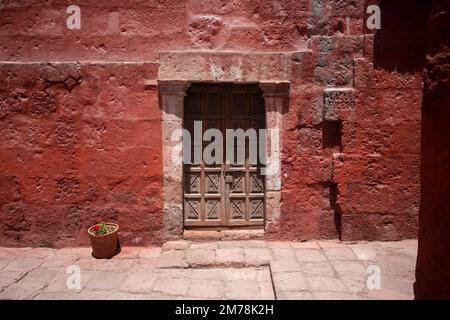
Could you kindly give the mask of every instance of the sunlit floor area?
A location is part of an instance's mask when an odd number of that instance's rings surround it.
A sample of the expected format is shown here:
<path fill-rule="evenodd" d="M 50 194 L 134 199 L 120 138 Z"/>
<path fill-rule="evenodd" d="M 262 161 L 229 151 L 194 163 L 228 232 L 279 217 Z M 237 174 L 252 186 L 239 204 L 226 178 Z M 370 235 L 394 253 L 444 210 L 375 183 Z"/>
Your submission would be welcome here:
<path fill-rule="evenodd" d="M 416 261 L 417 240 L 408 240 L 393 242 L 366 242 L 346 243 L 335 241 L 278 242 L 250 240 L 246 241 L 228 241 L 206 242 L 174 241 L 167 242 L 161 247 L 125 247 L 113 259 L 99 260 L 92 257 L 90 248 L 70 248 L 60 249 L 38 248 L 0 248 L 0 299 L 268 299 L 413 299 L 414 270 Z"/>

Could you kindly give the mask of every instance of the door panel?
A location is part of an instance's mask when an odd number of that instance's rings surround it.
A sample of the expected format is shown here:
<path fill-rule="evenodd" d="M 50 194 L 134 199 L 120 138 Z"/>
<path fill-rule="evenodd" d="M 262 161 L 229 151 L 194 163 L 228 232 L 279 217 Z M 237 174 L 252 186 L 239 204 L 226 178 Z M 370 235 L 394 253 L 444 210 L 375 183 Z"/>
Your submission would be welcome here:
<path fill-rule="evenodd" d="M 258 129 L 265 129 L 264 101 L 259 87 L 255 85 L 192 85 L 185 100 L 184 126 L 191 134 L 191 151 L 195 143 L 193 138 L 194 121 L 202 121 L 202 133 L 211 128 L 219 130 L 222 134 L 223 153 L 220 158 L 222 163 L 212 163 L 208 164 L 203 161 L 203 154 L 201 164 L 184 164 L 184 213 L 185 227 L 213 227 L 222 228 L 263 226 L 265 210 L 265 178 L 258 173 L 261 166 L 259 160 L 251 164 L 250 158 L 249 144 L 258 144 Z M 226 146 L 228 142 L 226 138 L 226 129 L 241 129 L 245 131 L 250 128 L 256 129 L 256 141 L 245 140 L 243 162 L 234 164 L 226 162 Z M 201 141 L 202 151 L 209 145 L 211 141 Z M 239 149 L 235 142 L 234 152 L 235 160 Z"/>

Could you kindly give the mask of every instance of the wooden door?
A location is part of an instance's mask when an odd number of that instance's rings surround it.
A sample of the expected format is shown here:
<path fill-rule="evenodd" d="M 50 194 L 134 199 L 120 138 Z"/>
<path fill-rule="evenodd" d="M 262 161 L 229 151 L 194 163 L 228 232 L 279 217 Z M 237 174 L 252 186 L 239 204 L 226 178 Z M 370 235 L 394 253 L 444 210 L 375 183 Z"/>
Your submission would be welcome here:
<path fill-rule="evenodd" d="M 202 85 L 191 85 L 185 100 L 184 126 L 191 134 L 191 150 L 201 150 L 202 154 L 210 141 L 200 141 L 194 139 L 194 121 L 201 121 L 202 134 L 208 129 L 217 129 L 223 134 L 221 163 L 206 164 L 202 156 L 200 163 L 184 164 L 184 219 L 185 227 L 210 227 L 215 229 L 247 227 L 260 227 L 264 226 L 265 202 L 265 178 L 260 175 L 261 161 L 259 155 L 253 164 L 250 160 L 249 146 L 250 140 L 246 138 L 245 145 L 245 153 L 242 163 L 227 163 L 227 138 L 226 129 L 241 129 L 245 131 L 250 128 L 254 128 L 259 142 L 259 129 L 265 129 L 265 121 L 264 102 L 261 91 L 257 85 Z M 265 148 L 265 145 L 257 143 L 257 148 Z M 235 158 L 238 149 L 235 142 Z M 188 147 L 185 143 L 184 148 Z"/>

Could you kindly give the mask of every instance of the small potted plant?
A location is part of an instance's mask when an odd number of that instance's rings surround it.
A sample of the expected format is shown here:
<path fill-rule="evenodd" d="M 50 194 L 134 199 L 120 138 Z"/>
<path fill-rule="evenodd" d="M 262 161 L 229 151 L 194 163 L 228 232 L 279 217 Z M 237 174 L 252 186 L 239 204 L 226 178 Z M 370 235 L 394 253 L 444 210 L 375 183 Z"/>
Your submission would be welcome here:
<path fill-rule="evenodd" d="M 114 223 L 107 223 L 101 222 L 89 228 L 88 231 L 90 238 L 93 251 L 92 254 L 95 258 L 109 258 L 115 255 L 118 249 L 118 234 L 119 226 Z"/>

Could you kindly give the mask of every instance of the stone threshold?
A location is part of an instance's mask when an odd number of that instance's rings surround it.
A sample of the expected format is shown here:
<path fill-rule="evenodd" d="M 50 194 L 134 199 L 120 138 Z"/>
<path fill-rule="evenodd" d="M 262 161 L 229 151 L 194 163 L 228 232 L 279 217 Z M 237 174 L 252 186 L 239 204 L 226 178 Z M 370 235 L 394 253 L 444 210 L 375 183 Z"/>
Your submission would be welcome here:
<path fill-rule="evenodd" d="M 242 240 L 264 240 L 265 235 L 263 229 L 239 229 L 237 230 L 217 230 L 219 231 L 211 230 L 184 230 L 183 236 L 185 240 L 196 241 L 219 241 Z"/>

